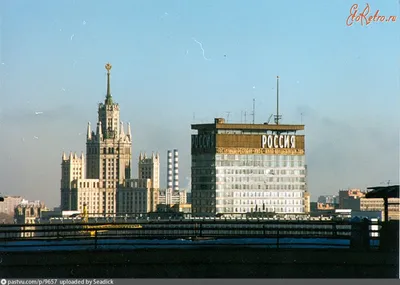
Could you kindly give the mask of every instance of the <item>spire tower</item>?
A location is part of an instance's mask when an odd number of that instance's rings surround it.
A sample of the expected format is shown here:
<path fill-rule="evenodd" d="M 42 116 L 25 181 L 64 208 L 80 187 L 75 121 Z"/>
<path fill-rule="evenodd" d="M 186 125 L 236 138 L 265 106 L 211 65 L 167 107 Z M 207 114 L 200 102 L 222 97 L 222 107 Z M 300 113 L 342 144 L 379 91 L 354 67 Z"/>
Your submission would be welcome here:
<path fill-rule="evenodd" d="M 122 120 L 120 123 L 120 137 L 124 139 L 125 137 L 124 126 Z"/>
<path fill-rule="evenodd" d="M 90 140 L 92 139 L 91 134 L 91 126 L 90 122 L 88 122 L 87 129 L 87 139 Z"/>
<path fill-rule="evenodd" d="M 96 134 L 99 139 L 102 139 L 103 138 L 102 127 L 102 123 L 103 122 L 99 121 L 97 127 L 97 134 Z"/>
<path fill-rule="evenodd" d="M 127 128 L 128 126 L 127 134 L 131 140 L 131 129 L 130 124 L 128 121 Z"/>
<path fill-rule="evenodd" d="M 131 179 L 131 151 L 132 147 L 130 139 L 127 138 L 127 131 L 124 127 L 123 122 L 120 121 L 120 106 L 114 99 L 111 93 L 111 85 L 110 74 L 112 66 L 109 62 L 104 65 L 107 73 L 106 94 L 103 102 L 98 104 L 98 117 L 95 125 L 88 125 L 87 133 L 86 152 L 86 156 L 81 160 L 85 162 L 85 167 L 83 168 L 86 172 L 86 179 L 96 179 L 93 188 L 97 188 L 101 193 L 105 200 L 101 207 L 98 208 L 99 213 L 114 213 L 117 211 L 116 204 L 117 190 L 121 185 L 125 185 L 125 180 Z M 89 204 L 89 210 L 92 209 L 92 204 Z M 113 167 L 108 167 L 112 161 Z"/>
<path fill-rule="evenodd" d="M 107 71 L 107 91 L 105 103 L 107 105 L 111 105 L 113 103 L 112 98 L 110 87 L 110 70 L 112 69 L 112 65 L 109 63 L 108 62 L 105 66 L 105 68 Z"/>

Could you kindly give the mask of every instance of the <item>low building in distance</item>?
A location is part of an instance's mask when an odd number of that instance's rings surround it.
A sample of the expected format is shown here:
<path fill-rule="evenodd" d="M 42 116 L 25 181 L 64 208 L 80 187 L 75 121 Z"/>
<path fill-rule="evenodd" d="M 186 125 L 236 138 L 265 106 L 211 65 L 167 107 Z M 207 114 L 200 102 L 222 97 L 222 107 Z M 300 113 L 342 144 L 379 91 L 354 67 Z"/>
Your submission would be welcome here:
<path fill-rule="evenodd" d="M 14 211 L 17 206 L 23 201 L 23 198 L 20 196 L 13 196 L 5 195 L 4 197 L 3 195 L 4 201 L 0 203 L 0 213 L 2 213 L 8 215 L 12 217 L 14 216 Z"/>
<path fill-rule="evenodd" d="M 125 181 L 126 185 L 118 187 L 117 196 L 117 215 L 138 214 L 151 212 L 155 211 L 158 203 L 158 190 L 153 188 L 152 187 L 152 179 L 130 179 Z"/>
<path fill-rule="evenodd" d="M 339 196 L 335 195 L 322 195 L 318 197 L 318 201 L 316 202 L 324 204 L 331 205 L 335 208 L 339 208 Z"/>
<path fill-rule="evenodd" d="M 172 150 L 167 150 L 167 189 L 160 189 L 159 194 L 159 204 L 157 208 L 157 212 L 164 212 L 179 211 L 179 209 L 184 209 L 187 213 L 188 206 L 183 206 L 187 204 L 187 191 L 179 188 L 179 158 L 178 149 Z"/>
<path fill-rule="evenodd" d="M 159 204 L 171 205 L 180 204 L 186 204 L 187 202 L 187 191 L 185 190 L 179 190 L 175 191 L 172 189 L 161 189 L 159 192 Z"/>
<path fill-rule="evenodd" d="M 15 208 L 14 213 L 14 221 L 16 224 L 25 225 L 20 228 L 21 232 L 18 236 L 25 237 L 34 237 L 34 232 L 24 232 L 30 230 L 35 230 L 34 224 L 36 224 L 36 220 L 41 217 L 41 212 L 47 209 L 44 203 L 40 201 L 36 201 L 30 202 L 27 200 L 22 200 L 20 204 Z"/>
<path fill-rule="evenodd" d="M 360 190 L 361 189 L 355 188 L 349 188 L 351 189 L 343 190 L 339 190 L 339 208 L 342 209 L 346 209 L 351 208 L 352 203 L 357 203 L 356 200 L 361 198 L 365 197 L 365 193 Z"/>

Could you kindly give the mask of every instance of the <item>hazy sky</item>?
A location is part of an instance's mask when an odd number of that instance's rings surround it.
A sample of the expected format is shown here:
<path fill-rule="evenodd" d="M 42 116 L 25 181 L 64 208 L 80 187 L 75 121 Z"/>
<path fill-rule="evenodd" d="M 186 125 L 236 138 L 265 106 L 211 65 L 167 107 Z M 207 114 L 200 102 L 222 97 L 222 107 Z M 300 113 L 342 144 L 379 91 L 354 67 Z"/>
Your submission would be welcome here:
<path fill-rule="evenodd" d="M 95 126 L 97 119 L 97 104 L 104 99 L 106 88 L 105 62 L 112 63 L 111 88 L 114 100 L 120 104 L 122 121 L 131 123 L 133 138 L 133 176 L 137 176 L 137 159 L 140 151 L 158 151 L 161 155 L 161 186 L 166 186 L 166 151 L 177 147 L 180 152 L 180 174 L 181 188 L 187 187 L 190 174 L 190 125 L 194 122 L 213 122 L 214 117 L 229 117 L 230 122 L 244 120 L 243 112 L 247 111 L 247 121 L 251 121 L 252 99 L 256 99 L 256 122 L 264 123 L 275 110 L 275 76 L 280 75 L 280 105 L 284 123 L 304 123 L 306 127 L 306 150 L 309 173 L 309 187 L 313 201 L 321 194 L 336 194 L 340 188 L 376 186 L 386 180 L 399 183 L 399 104 L 400 18 L 395 22 L 345 25 L 354 1 L 274 1 L 270 0 L 250 1 L 219 0 L 185 1 L 3 1 L 0 5 L 0 178 L 2 194 L 21 195 L 29 199 L 42 199 L 49 207 L 60 205 L 61 156 L 63 151 L 85 151 L 85 133 L 88 120 Z M 399 0 L 368 1 L 372 15 L 378 8 L 383 16 L 399 15 Z M 362 0 L 359 9 L 363 10 L 366 3 Z"/>

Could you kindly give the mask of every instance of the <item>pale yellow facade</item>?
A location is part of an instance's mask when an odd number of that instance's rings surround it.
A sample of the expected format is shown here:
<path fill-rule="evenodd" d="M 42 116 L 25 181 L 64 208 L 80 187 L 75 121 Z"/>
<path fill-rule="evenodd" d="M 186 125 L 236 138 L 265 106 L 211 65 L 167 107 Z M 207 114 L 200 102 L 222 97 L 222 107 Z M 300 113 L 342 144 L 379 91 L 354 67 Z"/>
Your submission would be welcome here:
<path fill-rule="evenodd" d="M 156 154 L 152 153 L 151 157 L 147 157 L 146 153 L 142 154 L 141 152 L 139 156 L 138 169 L 138 178 L 141 179 L 151 179 L 152 183 L 151 184 L 151 188 L 158 189 L 160 188 L 160 158 L 158 153 Z"/>
<path fill-rule="evenodd" d="M 20 196 L 4 196 L 4 201 L 0 203 L 0 213 L 3 213 L 12 216 L 14 216 L 14 211 L 17 206 L 22 202 L 23 198 Z"/>
<path fill-rule="evenodd" d="M 305 212 L 306 214 L 310 213 L 311 209 L 310 208 L 310 193 L 307 191 L 305 191 L 304 194 L 304 206 Z"/>
<path fill-rule="evenodd" d="M 156 210 L 156 206 L 158 202 L 158 192 L 152 186 L 152 179 L 130 179 L 125 181 L 125 186 L 118 188 L 117 195 L 117 214 L 122 215 L 138 214 L 152 212 Z"/>
<path fill-rule="evenodd" d="M 363 211 L 384 211 L 384 200 L 381 198 L 361 198 L 360 201 L 360 210 Z M 389 198 L 388 201 L 389 202 L 388 211 L 389 220 L 400 220 L 400 198 Z M 384 216 L 383 214 L 382 217 Z"/>
<path fill-rule="evenodd" d="M 185 204 L 187 203 L 187 191 L 185 190 L 181 190 L 175 191 L 172 189 L 164 189 L 159 191 L 159 204 L 164 204 L 172 206 L 172 205 Z"/>
<path fill-rule="evenodd" d="M 63 153 L 61 167 L 61 208 L 66 210 L 70 210 L 73 208 L 72 201 L 72 191 L 71 193 L 72 187 L 72 182 L 78 179 L 83 179 L 85 176 L 85 162 L 83 152 L 79 157 L 76 153 L 72 153 L 67 157 L 65 153 Z"/>
<path fill-rule="evenodd" d="M 98 107 L 98 120 L 95 131 L 92 131 L 91 123 L 88 123 L 86 141 L 86 158 L 83 154 L 79 157 L 75 154 L 71 154 L 68 158 L 64 153 L 62 160 L 61 193 L 61 210 L 74 210 L 83 211 L 83 205 L 86 204 L 89 214 L 94 215 L 108 215 L 116 213 L 116 201 L 117 189 L 124 186 L 125 180 L 131 178 L 131 158 L 132 139 L 130 126 L 129 122 L 126 126 L 120 121 L 120 108 L 118 104 L 114 102 L 111 95 L 110 82 L 110 76 L 111 64 L 106 64 L 107 76 L 107 94 L 104 103 L 100 103 Z"/>
<path fill-rule="evenodd" d="M 17 225 L 24 225 L 20 227 L 21 232 L 16 235 L 23 237 L 34 237 L 36 232 L 33 232 L 35 229 L 36 220 L 40 218 L 41 214 L 41 211 L 46 209 L 45 205 L 39 201 L 33 202 L 22 201 L 19 205 L 15 207 L 14 212 L 14 219 Z"/>

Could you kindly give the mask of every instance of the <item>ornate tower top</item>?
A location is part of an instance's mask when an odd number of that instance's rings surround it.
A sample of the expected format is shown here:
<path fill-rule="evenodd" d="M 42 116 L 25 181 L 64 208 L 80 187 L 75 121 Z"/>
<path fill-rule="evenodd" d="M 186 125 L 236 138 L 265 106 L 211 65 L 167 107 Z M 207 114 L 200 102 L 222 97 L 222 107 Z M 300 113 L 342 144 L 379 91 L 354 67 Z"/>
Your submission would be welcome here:
<path fill-rule="evenodd" d="M 105 66 L 105 68 L 107 71 L 107 93 L 105 103 L 106 105 L 110 105 L 113 104 L 112 95 L 111 97 L 110 82 L 110 70 L 112 69 L 112 65 L 109 63 L 108 62 Z"/>
<path fill-rule="evenodd" d="M 112 65 L 109 63 L 108 62 L 105 66 L 105 67 L 108 72 L 109 74 L 109 72 L 112 68 Z"/>

